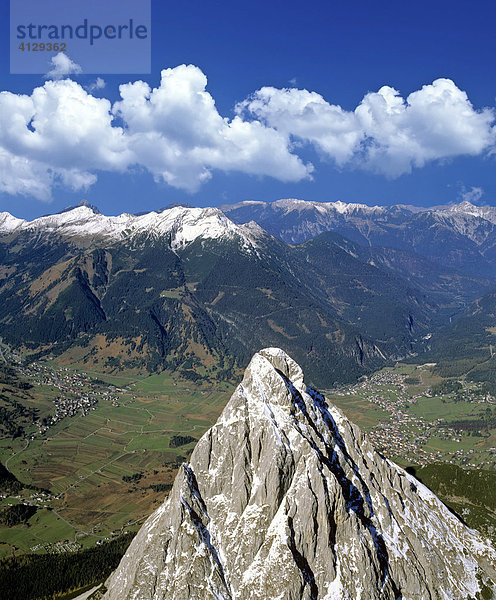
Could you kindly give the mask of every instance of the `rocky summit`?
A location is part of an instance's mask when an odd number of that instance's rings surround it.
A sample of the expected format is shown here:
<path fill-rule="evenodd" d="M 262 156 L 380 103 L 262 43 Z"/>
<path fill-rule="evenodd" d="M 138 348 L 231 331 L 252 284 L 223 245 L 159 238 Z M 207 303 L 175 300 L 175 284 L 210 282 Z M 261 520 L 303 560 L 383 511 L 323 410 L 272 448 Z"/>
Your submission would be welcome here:
<path fill-rule="evenodd" d="M 359 429 L 315 390 L 305 386 L 302 369 L 281 349 L 267 348 L 254 355 L 240 383 L 216 424 L 200 439 L 189 461 L 181 466 L 168 499 L 146 521 L 116 570 L 106 582 L 105 600 L 346 600 L 452 600 L 493 598 L 496 585 L 496 551 L 479 533 L 466 527 L 431 491 L 397 465 L 379 455 Z"/>

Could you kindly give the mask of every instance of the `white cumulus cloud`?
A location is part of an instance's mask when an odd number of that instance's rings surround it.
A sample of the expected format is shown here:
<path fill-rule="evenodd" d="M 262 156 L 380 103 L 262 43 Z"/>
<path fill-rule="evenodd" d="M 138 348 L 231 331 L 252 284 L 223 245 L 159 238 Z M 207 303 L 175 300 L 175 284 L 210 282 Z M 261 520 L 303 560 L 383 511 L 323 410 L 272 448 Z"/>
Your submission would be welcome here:
<path fill-rule="evenodd" d="M 323 155 L 333 160 L 340 166 L 349 164 L 394 177 L 411 172 L 412 168 L 424 166 L 428 161 L 451 158 L 462 155 L 477 155 L 489 150 L 495 145 L 494 111 L 488 108 L 475 110 L 465 92 L 461 90 L 449 79 L 438 79 L 412 93 L 405 99 L 392 87 L 384 86 L 377 92 L 368 93 L 353 111 L 343 110 L 340 106 L 328 103 L 321 95 L 306 90 L 263 87 L 237 106 L 237 114 L 246 116 L 251 115 L 291 137 L 313 144 Z"/>
<path fill-rule="evenodd" d="M 412 93 L 404 100 L 394 88 L 385 86 L 376 93 L 367 94 L 355 111 L 367 140 L 363 143 L 365 166 L 394 177 L 411 171 L 413 167 L 422 167 L 429 161 L 464 155 L 478 155 L 493 146 L 495 142 L 494 111 L 490 109 L 478 111 L 474 109 L 465 92 L 461 90 L 450 79 L 438 79 L 430 85 L 423 86 L 421 90 Z"/>
<path fill-rule="evenodd" d="M 69 79 L 50 81 L 35 89 L 31 95 L 20 95 L 7 92 L 0 93 L 0 190 L 13 194 L 33 195 L 41 199 L 49 199 L 52 186 L 62 184 L 75 190 L 84 189 L 95 183 L 97 171 L 124 171 L 136 166 L 146 169 L 156 178 L 178 188 L 194 191 L 210 178 L 213 169 L 276 177 L 284 181 L 297 181 L 309 176 L 313 168 L 291 152 L 287 136 L 255 120 L 245 121 L 237 115 L 231 120 L 219 115 L 213 98 L 206 90 L 207 78 L 198 67 L 184 65 L 163 71 L 160 85 L 153 89 L 142 80 L 120 86 L 121 100 L 112 105 L 107 99 L 94 96 L 77 83 Z"/>
<path fill-rule="evenodd" d="M 257 91 L 249 98 L 236 106 L 237 115 L 252 115 L 276 130 L 290 136 L 312 143 L 324 154 L 333 158 L 339 165 L 343 164 L 351 158 L 356 150 L 363 136 L 354 113 L 345 111 L 340 106 L 328 104 L 319 93 L 292 88 L 286 89 L 279 89 L 271 87 L 264 87 Z"/>
<path fill-rule="evenodd" d="M 45 75 L 45 79 L 60 79 L 67 76 L 75 74 L 81 74 L 82 72 L 81 66 L 71 60 L 69 56 L 63 52 L 58 53 L 51 58 L 52 69 Z"/>
<path fill-rule="evenodd" d="M 439 79 L 403 99 L 396 90 L 387 86 L 366 95 L 353 112 L 329 103 L 319 93 L 295 89 L 262 88 L 236 107 L 233 118 L 220 115 L 207 86 L 207 77 L 197 66 L 182 65 L 175 68 L 162 70 L 160 84 L 153 89 L 148 83 L 138 80 L 120 86 L 120 99 L 113 104 L 108 99 L 95 96 L 90 92 L 104 88 L 104 81 L 99 79 L 85 89 L 73 80 L 61 78 L 48 81 L 29 95 L 0 92 L 0 190 L 9 194 L 30 195 L 48 201 L 54 186 L 62 185 L 74 190 L 83 190 L 94 184 L 100 171 L 124 172 L 136 168 L 147 170 L 156 180 L 181 189 L 196 191 L 216 170 L 272 177 L 288 182 L 311 178 L 314 166 L 301 158 L 304 143 L 313 145 L 323 158 L 334 161 L 339 167 L 359 167 L 395 177 L 429 161 L 464 155 L 490 154 L 495 145 L 494 113 L 491 109 L 475 110 L 464 92 L 449 79 Z"/>
<path fill-rule="evenodd" d="M 120 86 L 121 101 L 114 104 L 114 111 L 127 125 L 126 134 L 138 164 L 144 165 L 156 177 L 171 185 L 193 191 L 210 178 L 212 169 L 272 176 L 284 181 L 297 181 L 310 175 L 312 167 L 304 164 L 298 157 L 290 152 L 286 135 L 255 120 L 246 121 L 237 115 L 231 120 L 220 115 L 217 110 L 214 99 L 206 90 L 207 78 L 198 67 L 182 65 L 173 69 L 163 69 L 160 86 L 152 90 L 146 82 L 138 81 Z"/>
<path fill-rule="evenodd" d="M 95 170 L 124 170 L 132 159 L 122 128 L 112 125 L 111 103 L 106 99 L 96 98 L 86 92 L 80 85 L 69 79 L 46 82 L 44 86 L 36 88 L 30 96 L 4 92 L 0 93 L 0 190 L 13 194 L 31 195 L 46 200 L 50 198 L 52 187 L 58 183 L 75 190 L 85 189 L 96 181 Z"/>

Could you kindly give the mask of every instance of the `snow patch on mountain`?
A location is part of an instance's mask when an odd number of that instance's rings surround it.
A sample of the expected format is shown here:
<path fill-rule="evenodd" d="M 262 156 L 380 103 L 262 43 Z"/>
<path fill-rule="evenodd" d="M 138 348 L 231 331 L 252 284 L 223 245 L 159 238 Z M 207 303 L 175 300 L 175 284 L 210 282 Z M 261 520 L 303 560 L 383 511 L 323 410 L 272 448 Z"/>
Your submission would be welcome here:
<path fill-rule="evenodd" d="M 355 213 L 372 214 L 382 213 L 386 208 L 378 206 L 369 206 L 364 204 L 354 203 L 345 203 L 341 201 L 329 202 L 322 202 L 306 201 L 298 199 L 282 199 L 272 202 L 273 207 L 284 209 L 285 214 L 294 211 L 302 211 L 314 209 L 323 215 L 327 215 L 338 214 L 343 215 Z M 238 203 L 237 207 L 246 203 Z"/>
<path fill-rule="evenodd" d="M 22 227 L 22 225 L 26 223 L 26 221 L 22 219 L 18 219 L 7 212 L 0 212 L 0 233 L 10 233 Z"/>
<path fill-rule="evenodd" d="M 87 205 L 82 205 L 58 214 L 40 217 L 30 222 L 18 219 L 7 213 L 0 213 L 0 235 L 20 231 L 27 231 L 53 234 L 69 237 L 97 237 L 118 240 L 143 235 L 170 238 L 171 247 L 175 250 L 183 248 L 198 239 L 227 239 L 240 241 L 243 247 L 248 250 L 256 248 L 257 238 L 264 234 L 263 230 L 255 224 L 236 225 L 217 208 L 194 208 L 178 206 L 158 212 L 153 211 L 142 215 L 123 214 L 116 216 L 107 216 L 100 214 Z"/>
<path fill-rule="evenodd" d="M 482 218 L 491 222 L 491 223 L 496 224 L 496 208 L 489 206 L 483 207 L 475 206 L 468 201 L 464 201 L 458 204 L 452 205 L 443 210 L 443 212 L 454 214 L 462 214 Z"/>

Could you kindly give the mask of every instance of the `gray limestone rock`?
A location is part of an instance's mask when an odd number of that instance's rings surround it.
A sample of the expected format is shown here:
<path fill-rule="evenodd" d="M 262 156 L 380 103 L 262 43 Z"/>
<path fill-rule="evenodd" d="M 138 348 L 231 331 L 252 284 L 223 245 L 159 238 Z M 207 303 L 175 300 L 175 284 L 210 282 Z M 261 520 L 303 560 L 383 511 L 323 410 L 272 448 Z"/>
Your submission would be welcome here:
<path fill-rule="evenodd" d="M 188 464 L 182 465 L 167 501 L 148 518 L 116 570 L 107 581 L 105 600 L 455 600 L 493 597 L 496 580 L 496 551 L 479 533 L 464 526 L 431 492 L 401 468 L 377 454 L 361 431 L 318 393 L 304 384 L 302 369 L 280 349 L 267 348 L 254 355 L 242 380 L 216 424 L 199 441 Z"/>

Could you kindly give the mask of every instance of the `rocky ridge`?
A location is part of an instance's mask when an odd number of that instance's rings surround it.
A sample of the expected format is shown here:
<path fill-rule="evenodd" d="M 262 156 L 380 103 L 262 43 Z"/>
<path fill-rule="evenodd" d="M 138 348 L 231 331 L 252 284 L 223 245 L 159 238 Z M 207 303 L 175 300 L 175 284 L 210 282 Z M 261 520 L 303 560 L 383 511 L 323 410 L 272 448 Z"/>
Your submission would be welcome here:
<path fill-rule="evenodd" d="M 217 208 L 198 208 L 178 206 L 158 212 L 154 211 L 138 215 L 124 213 L 117 216 L 105 216 L 86 203 L 82 204 L 57 214 L 40 217 L 31 221 L 16 218 L 6 212 L 0 213 L 0 235 L 12 235 L 24 232 L 56 235 L 68 238 L 98 238 L 114 241 L 143 235 L 170 238 L 170 244 L 173 249 L 185 247 L 199 238 L 210 239 L 238 239 L 245 249 L 251 250 L 256 247 L 256 237 L 266 233 L 254 223 L 236 225 Z"/>
<path fill-rule="evenodd" d="M 254 220 L 269 233 L 289 243 L 300 243 L 317 236 L 327 231 L 332 231 L 364 246 L 393 248 L 412 251 L 437 263 L 471 273 L 476 272 L 494 275 L 496 271 L 496 207 L 478 207 L 466 201 L 454 205 L 433 207 L 417 207 L 404 205 L 380 206 L 371 207 L 363 204 L 348 204 L 341 202 L 317 202 L 289 199 L 271 202 L 242 202 L 221 207 L 225 214 L 236 223 Z"/>
<path fill-rule="evenodd" d="M 199 441 L 188 464 L 182 465 L 168 499 L 145 523 L 116 570 L 106 583 L 106 600 L 235 600 L 438 600 L 493 598 L 496 580 L 496 551 L 481 535 L 463 525 L 428 489 L 398 466 L 376 453 L 365 436 L 319 393 L 305 385 L 301 368 L 280 349 L 268 348 L 254 355 L 241 382 L 216 424 Z"/>

